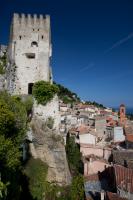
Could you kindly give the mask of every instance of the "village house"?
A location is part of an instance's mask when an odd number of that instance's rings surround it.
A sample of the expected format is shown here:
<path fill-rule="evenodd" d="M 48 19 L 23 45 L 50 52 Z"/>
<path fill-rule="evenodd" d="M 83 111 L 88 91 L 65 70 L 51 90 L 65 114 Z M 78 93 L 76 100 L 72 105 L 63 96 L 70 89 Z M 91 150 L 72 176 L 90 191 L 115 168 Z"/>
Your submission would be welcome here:
<path fill-rule="evenodd" d="M 126 167 L 131 168 L 133 169 L 133 151 L 132 149 L 128 149 L 120 148 L 121 149 L 116 148 L 118 149 L 113 149 L 112 152 L 113 159 L 113 163 Z"/>
<path fill-rule="evenodd" d="M 84 162 L 84 176 L 90 176 L 88 175 L 98 174 L 98 172 L 103 172 L 106 168 L 110 166 L 106 160 L 96 157 L 92 155 L 93 156 L 85 157 Z"/>
<path fill-rule="evenodd" d="M 67 112 L 69 109 L 68 105 L 63 103 L 62 102 L 59 106 L 60 111 L 63 112 Z"/>
<path fill-rule="evenodd" d="M 95 118 L 95 129 L 99 137 L 105 137 L 106 131 L 106 117 L 102 117 L 98 116 Z"/>
<path fill-rule="evenodd" d="M 93 155 L 99 158 L 102 158 L 108 161 L 112 153 L 112 148 L 104 146 L 102 148 L 102 146 L 87 144 L 82 144 L 81 142 L 80 147 L 80 152 L 81 152 L 83 157 L 85 157 Z"/>

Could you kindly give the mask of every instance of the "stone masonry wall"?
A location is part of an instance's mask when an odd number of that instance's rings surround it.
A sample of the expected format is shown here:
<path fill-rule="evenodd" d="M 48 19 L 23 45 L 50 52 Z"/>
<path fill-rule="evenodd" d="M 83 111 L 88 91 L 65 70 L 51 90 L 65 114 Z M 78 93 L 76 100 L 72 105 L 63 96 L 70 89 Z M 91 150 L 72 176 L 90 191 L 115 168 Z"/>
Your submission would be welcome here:
<path fill-rule="evenodd" d="M 50 24 L 50 17 L 41 15 L 38 18 L 36 14 L 32 16 L 30 14 L 26 16 L 23 13 L 20 17 L 18 14 L 14 14 L 14 15 L 11 27 L 10 37 L 10 41 L 8 51 L 8 60 L 10 64 L 8 68 L 7 83 L 7 87 L 10 92 L 10 93 L 21 94 L 28 94 L 28 91 L 29 83 L 34 83 L 40 80 L 51 81 L 52 76 L 50 67 L 51 47 Z M 15 66 L 15 71 L 14 69 Z"/>

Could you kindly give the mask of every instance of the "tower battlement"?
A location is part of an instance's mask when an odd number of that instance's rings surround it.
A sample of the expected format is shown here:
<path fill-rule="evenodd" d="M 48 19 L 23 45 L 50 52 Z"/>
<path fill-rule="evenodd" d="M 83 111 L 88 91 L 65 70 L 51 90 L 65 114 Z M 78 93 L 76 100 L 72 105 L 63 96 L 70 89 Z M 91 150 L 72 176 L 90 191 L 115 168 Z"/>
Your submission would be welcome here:
<path fill-rule="evenodd" d="M 13 18 L 13 23 L 14 25 L 17 24 L 21 26 L 26 25 L 38 26 L 39 27 L 43 25 L 44 27 L 44 24 L 47 25 L 45 24 L 49 25 L 50 23 L 50 16 L 48 15 L 40 15 L 42 14 L 38 15 L 36 14 L 30 15 L 32 14 L 26 14 L 28 15 L 21 13 L 23 14 L 14 13 Z"/>

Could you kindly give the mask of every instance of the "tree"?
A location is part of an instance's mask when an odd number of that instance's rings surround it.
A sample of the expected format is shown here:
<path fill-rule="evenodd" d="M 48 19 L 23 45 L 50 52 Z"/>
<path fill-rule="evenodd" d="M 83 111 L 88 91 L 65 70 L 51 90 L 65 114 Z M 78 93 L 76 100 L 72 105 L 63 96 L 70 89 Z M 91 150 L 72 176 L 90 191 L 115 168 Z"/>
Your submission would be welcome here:
<path fill-rule="evenodd" d="M 79 102 L 80 100 L 80 99 L 77 95 L 77 94 L 71 91 L 67 88 L 61 85 L 54 82 L 55 85 L 58 86 L 59 90 L 58 91 L 58 95 L 61 100 L 63 100 L 64 103 L 68 103 Z"/>
<path fill-rule="evenodd" d="M 9 139 L 4 139 L 6 138 L 2 135 L 0 135 L 0 171 L 3 171 L 5 169 L 15 170 L 16 168 L 20 166 L 20 158 L 21 154 L 19 150 L 14 144 L 12 140 L 8 138 Z"/>
<path fill-rule="evenodd" d="M 26 107 L 23 102 L 22 102 L 20 97 L 16 96 L 11 96 L 5 92 L 0 92 L 0 130 L 0 134 L 2 134 L 15 140 L 18 144 L 19 146 L 21 142 L 22 144 L 22 141 L 25 135 L 27 128 L 27 114 Z"/>
<path fill-rule="evenodd" d="M 14 130 L 15 120 L 14 114 L 11 110 L 10 112 L 8 105 L 3 101 L 0 101 L 0 135 L 5 135 L 7 137 L 11 136 L 11 134 L 12 134 Z"/>
<path fill-rule="evenodd" d="M 83 176 L 81 175 L 77 175 L 79 176 L 75 176 L 72 181 L 71 190 L 71 199 L 74 200 L 84 200 L 84 183 Z"/>
<path fill-rule="evenodd" d="M 20 196 L 21 192 L 21 182 L 20 184 L 21 170 L 22 165 L 21 160 L 21 145 L 23 142 L 25 136 L 27 125 L 27 114 L 26 109 L 23 103 L 20 98 L 21 97 L 17 97 L 11 96 L 5 92 L 0 92 L 0 164 L 1 182 L 5 185 L 6 183 L 10 183 L 9 184 L 7 188 L 7 194 L 6 199 L 9 200 L 18 200 Z M 4 195 L 4 191 L 3 190 L 2 195 Z M 0 187 L 3 187 L 2 183 Z M 4 197 L 1 198 L 4 199 Z"/>
<path fill-rule="evenodd" d="M 81 160 L 81 156 L 79 146 L 75 143 L 75 139 L 74 137 L 70 137 L 68 134 L 66 144 L 66 151 L 69 167 L 72 174 L 77 174 L 82 171 L 81 167 L 82 169 L 81 162 L 82 164 Z"/>

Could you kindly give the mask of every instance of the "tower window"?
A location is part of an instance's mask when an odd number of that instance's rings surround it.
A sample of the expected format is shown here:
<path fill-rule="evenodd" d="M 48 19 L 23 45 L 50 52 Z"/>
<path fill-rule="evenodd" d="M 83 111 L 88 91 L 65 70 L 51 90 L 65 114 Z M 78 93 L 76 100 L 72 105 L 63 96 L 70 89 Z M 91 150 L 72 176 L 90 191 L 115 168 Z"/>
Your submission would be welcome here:
<path fill-rule="evenodd" d="M 34 29 L 33 30 L 34 32 Z"/>
<path fill-rule="evenodd" d="M 31 44 L 32 47 L 38 47 L 38 43 L 35 41 L 34 40 Z"/>
<path fill-rule="evenodd" d="M 19 36 L 20 41 L 22 37 L 23 36 Z"/>
<path fill-rule="evenodd" d="M 38 30 L 39 32 L 39 29 Z"/>
<path fill-rule="evenodd" d="M 42 40 L 44 38 L 43 34 L 42 36 Z"/>
<path fill-rule="evenodd" d="M 29 83 L 28 86 L 28 94 L 32 94 L 33 85 L 35 85 L 33 83 Z"/>
<path fill-rule="evenodd" d="M 34 59 L 35 57 L 35 53 L 26 53 L 26 55 L 25 53 L 26 57 L 30 59 Z"/>

